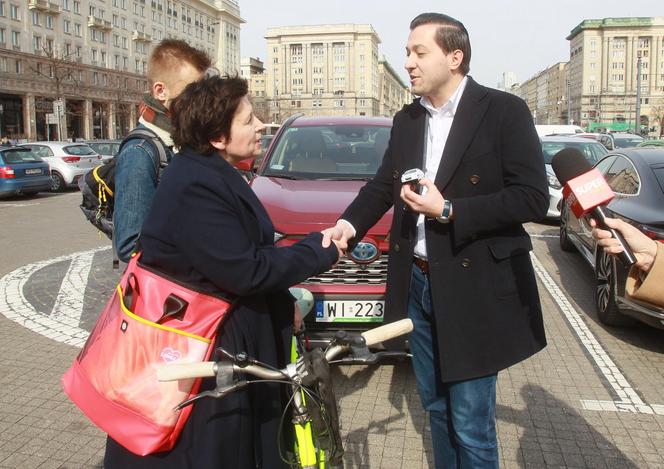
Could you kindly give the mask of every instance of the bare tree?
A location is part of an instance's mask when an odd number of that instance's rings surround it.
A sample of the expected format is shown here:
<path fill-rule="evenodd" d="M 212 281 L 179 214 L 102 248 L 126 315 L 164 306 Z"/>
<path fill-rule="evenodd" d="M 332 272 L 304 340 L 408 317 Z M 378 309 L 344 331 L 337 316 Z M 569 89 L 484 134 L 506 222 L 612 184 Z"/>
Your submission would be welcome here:
<path fill-rule="evenodd" d="M 650 107 L 650 115 L 652 116 L 653 120 L 658 122 L 660 130 L 659 131 L 659 136 L 661 139 L 664 135 L 664 103 L 660 104 L 654 105 Z"/>
<path fill-rule="evenodd" d="M 60 101 L 64 102 L 65 95 L 81 97 L 80 90 L 83 85 L 81 69 L 77 59 L 78 56 L 76 51 L 67 51 L 57 46 L 54 46 L 52 41 L 50 40 L 45 43 L 39 43 L 39 54 L 29 63 L 29 69 L 38 77 L 48 81 L 52 84 L 54 99 Z M 63 109 L 65 113 L 71 116 L 82 116 L 84 110 L 82 106 L 72 103 Z M 60 123 L 58 127 L 63 135 L 59 135 L 58 138 L 62 139 L 66 137 L 67 129 L 62 129 Z"/>

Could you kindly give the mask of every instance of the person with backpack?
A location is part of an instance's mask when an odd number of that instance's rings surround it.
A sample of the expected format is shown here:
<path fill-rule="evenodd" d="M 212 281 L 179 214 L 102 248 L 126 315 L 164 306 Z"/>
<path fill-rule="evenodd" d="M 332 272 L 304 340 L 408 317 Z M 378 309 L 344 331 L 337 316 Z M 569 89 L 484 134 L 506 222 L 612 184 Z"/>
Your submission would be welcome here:
<path fill-rule="evenodd" d="M 147 74 L 150 91 L 146 93 L 140 106 L 140 116 L 138 126 L 123 143 L 121 150 L 116 157 L 113 198 L 113 231 L 112 235 L 115 252 L 120 260 L 127 262 L 135 248 L 141 228 L 150 208 L 160 176 L 160 171 L 174 156 L 169 111 L 170 104 L 189 84 L 202 78 L 212 63 L 206 53 L 195 48 L 180 40 L 167 39 L 160 42 L 151 53 L 148 64 Z M 136 132 L 139 128 L 143 132 Z"/>

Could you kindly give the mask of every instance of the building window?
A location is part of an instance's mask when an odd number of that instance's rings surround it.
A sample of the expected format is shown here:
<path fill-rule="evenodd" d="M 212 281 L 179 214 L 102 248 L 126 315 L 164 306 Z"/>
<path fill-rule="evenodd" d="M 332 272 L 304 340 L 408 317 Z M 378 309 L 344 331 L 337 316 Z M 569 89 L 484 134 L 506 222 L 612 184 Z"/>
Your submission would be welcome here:
<path fill-rule="evenodd" d="M 63 29 L 64 33 L 69 34 L 70 34 L 70 26 L 71 24 L 69 20 L 65 19 L 64 21 L 63 19 Z"/>
<path fill-rule="evenodd" d="M 91 49 L 91 59 L 94 65 L 95 63 L 96 65 L 98 57 L 98 53 L 97 49 Z"/>
<path fill-rule="evenodd" d="M 17 59 L 15 63 L 15 71 L 17 74 L 21 74 L 22 72 L 22 63 L 20 59 Z"/>
<path fill-rule="evenodd" d="M 41 37 L 39 36 L 33 36 L 33 49 L 38 55 L 41 51 Z"/>
<path fill-rule="evenodd" d="M 19 8 L 17 5 L 11 4 L 10 5 L 10 18 L 14 20 L 19 20 L 19 14 L 20 16 Z"/>
<path fill-rule="evenodd" d="M 62 0 L 62 9 L 66 11 L 70 11 L 70 4 L 69 0 Z"/>
<path fill-rule="evenodd" d="M 12 45 L 15 49 L 20 47 L 20 33 L 16 31 L 12 31 Z"/>
<path fill-rule="evenodd" d="M 75 31 L 75 35 L 78 37 L 81 37 L 82 35 L 82 29 L 81 24 L 77 23 L 75 23 L 74 27 Z"/>
<path fill-rule="evenodd" d="M 80 14 L 80 1 L 78 0 L 74 0 L 73 3 L 73 12 L 77 14 Z"/>
<path fill-rule="evenodd" d="M 32 24 L 38 26 L 40 26 L 40 22 L 39 13 L 38 11 L 32 11 Z"/>
<path fill-rule="evenodd" d="M 5 3 L 4 1 L 0 1 L 0 17 L 4 17 L 6 16 L 5 9 Z"/>

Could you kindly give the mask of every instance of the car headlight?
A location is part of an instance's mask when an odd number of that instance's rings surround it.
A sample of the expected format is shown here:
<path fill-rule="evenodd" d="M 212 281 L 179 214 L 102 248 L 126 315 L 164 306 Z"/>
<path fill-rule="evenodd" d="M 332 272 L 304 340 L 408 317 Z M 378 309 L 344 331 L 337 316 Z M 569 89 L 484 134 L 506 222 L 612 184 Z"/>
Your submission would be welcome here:
<path fill-rule="evenodd" d="M 285 238 L 286 235 L 282 233 L 275 231 L 274 236 L 274 243 L 276 243 L 282 239 Z"/>
<path fill-rule="evenodd" d="M 554 174 L 548 173 L 547 172 L 548 185 L 553 188 L 556 189 L 560 189 L 563 187 L 562 186 L 557 178 Z"/>

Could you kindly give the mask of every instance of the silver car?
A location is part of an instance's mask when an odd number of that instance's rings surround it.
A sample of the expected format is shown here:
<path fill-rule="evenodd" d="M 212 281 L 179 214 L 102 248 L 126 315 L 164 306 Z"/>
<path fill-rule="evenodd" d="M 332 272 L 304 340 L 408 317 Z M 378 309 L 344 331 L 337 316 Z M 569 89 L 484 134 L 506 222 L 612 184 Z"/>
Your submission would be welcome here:
<path fill-rule="evenodd" d="M 580 150 L 592 166 L 608 153 L 608 150 L 599 142 L 576 136 L 550 136 L 550 137 L 540 137 L 547 175 L 549 190 L 549 207 L 545 218 L 553 220 L 560 218 L 561 203 L 562 197 L 562 187 L 555 175 L 551 166 L 551 161 L 554 155 L 565 148 L 574 148 Z"/>
<path fill-rule="evenodd" d="M 51 172 L 51 191 L 56 192 L 62 191 L 67 187 L 76 187 L 79 178 L 102 162 L 102 157 L 86 144 L 65 142 L 44 141 L 42 142 L 33 142 L 19 145 L 21 146 L 28 147 L 36 154 L 49 164 Z"/>

